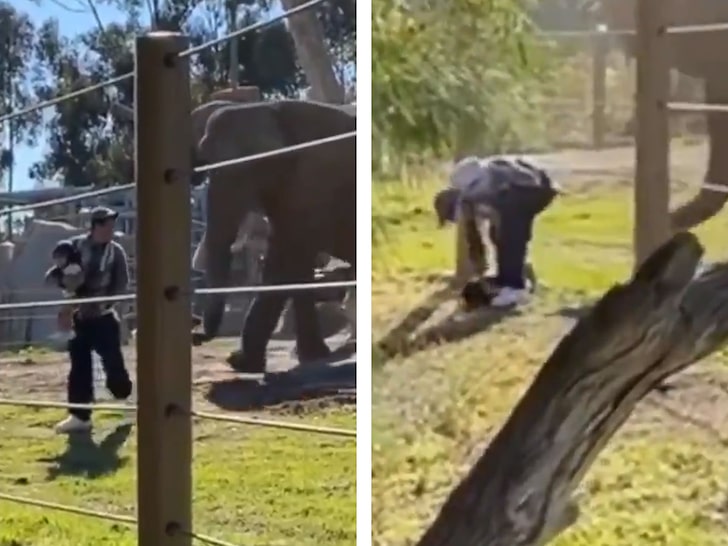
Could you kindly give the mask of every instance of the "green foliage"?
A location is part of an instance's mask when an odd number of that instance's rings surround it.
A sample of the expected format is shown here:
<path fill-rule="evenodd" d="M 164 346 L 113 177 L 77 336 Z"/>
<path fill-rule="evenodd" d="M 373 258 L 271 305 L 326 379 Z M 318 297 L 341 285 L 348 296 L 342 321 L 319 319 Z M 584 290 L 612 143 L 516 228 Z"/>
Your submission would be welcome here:
<path fill-rule="evenodd" d="M 33 97 L 28 81 L 27 69 L 32 63 L 34 55 L 33 47 L 35 27 L 28 17 L 16 9 L 12 3 L 0 2 L 0 117 L 15 109 L 27 107 Z M 3 181 L 6 172 L 12 167 L 14 160 L 11 149 L 4 147 L 12 140 L 13 145 L 26 141 L 32 143 L 37 135 L 37 128 L 40 121 L 40 114 L 33 114 L 9 123 L 4 127 L 0 126 L 0 181 Z"/>
<path fill-rule="evenodd" d="M 225 0 L 101 0 L 125 14 L 125 20 L 109 24 L 97 19 L 98 28 L 73 36 L 61 36 L 56 20 L 33 24 L 26 16 L 0 0 L 0 43 L 5 36 L 13 36 L 13 43 L 0 44 L 0 114 L 11 109 L 4 98 L 8 84 L 15 86 L 14 108 L 68 93 L 134 71 L 133 47 L 135 36 L 149 29 L 143 21 L 150 21 L 155 29 L 185 32 L 193 46 L 222 36 L 232 28 L 241 28 L 267 18 L 271 3 L 267 0 L 240 0 L 232 21 L 232 2 Z M 129 123 L 111 117 L 112 102 L 133 105 L 134 82 L 131 78 L 113 87 L 90 93 L 59 105 L 42 119 L 40 115 L 22 117 L 16 126 L 16 140 L 28 139 L 44 130 L 47 151 L 42 160 L 33 166 L 29 175 L 40 182 L 55 179 L 66 185 L 82 186 L 89 185 L 105 186 L 129 182 L 133 176 L 133 129 Z M 298 62 L 294 44 L 283 21 L 262 31 L 249 34 L 234 42 L 224 42 L 191 57 L 192 90 L 195 102 L 204 101 L 211 92 L 229 85 L 230 47 L 238 47 L 239 84 L 257 85 L 265 97 L 297 96 L 307 84 Z M 325 4 L 319 12 L 327 42 L 341 73 L 355 67 L 355 3 L 351 0 L 337 0 Z M 10 158 L 2 154 L 0 172 Z M 90 7 L 85 17 L 92 18 L 95 14 Z"/>
<path fill-rule="evenodd" d="M 22 108 L 27 106 L 33 97 L 27 81 L 28 66 L 32 65 L 34 54 L 33 45 L 36 28 L 26 14 L 18 11 L 12 3 L 0 2 L 0 115 L 6 114 L 14 108 Z M 18 142 L 32 135 L 34 125 L 39 121 L 39 116 L 33 116 L 17 120 L 14 124 L 14 128 Z"/>
<path fill-rule="evenodd" d="M 386 170 L 398 161 L 428 154 L 438 155 L 455 151 L 497 152 L 522 142 L 538 133 L 532 98 L 539 94 L 548 59 L 539 52 L 533 37 L 533 28 L 521 5 L 515 0 L 454 0 L 450 2 L 427 1 L 409 5 L 395 0 L 375 0 L 373 4 L 372 51 L 373 141 L 375 145 L 375 170 Z"/>

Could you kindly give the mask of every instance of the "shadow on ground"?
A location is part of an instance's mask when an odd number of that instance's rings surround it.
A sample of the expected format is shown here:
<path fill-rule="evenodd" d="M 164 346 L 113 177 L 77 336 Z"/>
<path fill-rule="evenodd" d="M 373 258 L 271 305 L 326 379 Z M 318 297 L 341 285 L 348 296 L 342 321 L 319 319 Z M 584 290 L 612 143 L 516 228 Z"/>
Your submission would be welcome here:
<path fill-rule="evenodd" d="M 447 286 L 431 293 L 375 344 L 374 351 L 376 366 L 382 366 L 395 357 L 410 356 L 433 345 L 459 341 L 483 332 L 507 318 L 518 314 L 518 309 L 505 309 L 485 308 L 467 313 L 457 312 L 452 313 L 436 324 L 419 332 L 415 333 L 437 311 L 440 306 L 458 296 L 451 286 Z"/>
<path fill-rule="evenodd" d="M 224 410 L 241 412 L 261 410 L 276 407 L 296 411 L 315 405 L 319 407 L 331 405 L 356 405 L 356 356 L 350 347 L 343 347 L 332 354 L 331 358 L 318 362 L 296 367 L 286 371 L 257 375 L 242 374 L 232 379 L 215 382 L 210 387 L 205 397 L 208 401 Z"/>
<path fill-rule="evenodd" d="M 119 456 L 119 452 L 130 435 L 133 424 L 126 423 L 118 426 L 96 443 L 91 432 L 81 432 L 68 435 L 66 450 L 59 455 L 51 458 L 42 458 L 38 461 L 51 464 L 47 471 L 47 480 L 51 481 L 61 476 L 74 476 L 94 479 L 114 473 L 123 467 L 126 463 L 128 458 Z"/>
<path fill-rule="evenodd" d="M 559 309 L 554 313 L 552 315 L 560 316 L 567 319 L 578 320 L 587 316 L 593 308 L 593 304 L 590 302 L 585 304 L 569 305 L 563 307 Z"/>

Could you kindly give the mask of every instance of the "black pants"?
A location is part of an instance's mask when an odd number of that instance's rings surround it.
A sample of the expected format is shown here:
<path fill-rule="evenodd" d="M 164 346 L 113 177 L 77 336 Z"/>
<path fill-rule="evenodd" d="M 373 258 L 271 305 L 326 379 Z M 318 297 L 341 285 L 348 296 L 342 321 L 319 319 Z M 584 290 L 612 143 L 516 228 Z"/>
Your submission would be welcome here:
<path fill-rule="evenodd" d="M 80 318 L 77 313 L 74 317 L 75 337 L 69 341 L 69 351 L 71 366 L 67 384 L 69 403 L 88 404 L 94 401 L 93 367 L 92 350 L 100 356 L 106 377 L 106 386 L 117 400 L 123 400 L 130 396 L 132 388 L 131 380 L 125 366 L 121 346 L 119 321 L 115 314 L 108 313 L 94 318 Z M 90 419 L 91 411 L 74 409 L 68 412 L 83 420 Z"/>
<path fill-rule="evenodd" d="M 496 248 L 497 273 L 494 281 L 497 286 L 519 289 L 526 289 L 525 268 L 528 248 L 532 235 L 533 216 L 528 215 L 512 214 L 502 216 L 497 230 L 491 228 L 490 237 Z"/>

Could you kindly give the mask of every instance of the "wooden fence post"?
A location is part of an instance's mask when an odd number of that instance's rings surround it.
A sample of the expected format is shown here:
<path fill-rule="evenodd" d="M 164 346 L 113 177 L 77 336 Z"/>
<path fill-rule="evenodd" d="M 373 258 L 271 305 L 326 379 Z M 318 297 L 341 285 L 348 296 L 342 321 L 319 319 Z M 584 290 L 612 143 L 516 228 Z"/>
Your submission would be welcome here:
<path fill-rule="evenodd" d="M 191 546 L 191 460 L 192 456 L 191 403 L 190 211 L 191 137 L 191 104 L 188 60 L 177 56 L 188 46 L 187 38 L 177 33 L 155 32 L 136 38 L 136 174 L 138 198 L 137 262 L 138 332 L 137 336 L 138 418 L 138 546 Z"/>
<path fill-rule="evenodd" d="M 663 0 L 642 0 L 636 3 L 637 40 L 636 145 L 636 162 L 634 192 L 635 204 L 634 227 L 634 238 L 636 265 L 640 264 L 670 236 L 669 213 L 669 136 L 668 112 L 666 107 L 670 85 L 669 61 L 666 40 Z"/>
<path fill-rule="evenodd" d="M 604 145 L 604 138 L 606 131 L 606 118 L 605 114 L 606 106 L 607 83 L 606 79 L 607 67 L 607 59 L 609 48 L 609 37 L 606 25 L 601 24 L 596 26 L 596 31 L 593 36 L 592 45 L 593 51 L 592 74 L 592 144 L 595 149 L 601 149 Z"/>

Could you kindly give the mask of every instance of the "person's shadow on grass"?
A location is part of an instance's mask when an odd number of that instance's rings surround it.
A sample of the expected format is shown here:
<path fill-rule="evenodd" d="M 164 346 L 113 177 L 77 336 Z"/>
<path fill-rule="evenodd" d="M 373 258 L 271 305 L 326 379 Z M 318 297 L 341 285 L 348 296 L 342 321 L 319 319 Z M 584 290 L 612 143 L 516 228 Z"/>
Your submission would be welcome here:
<path fill-rule="evenodd" d="M 52 463 L 47 472 L 47 480 L 52 481 L 61 476 L 74 476 L 94 479 L 114 473 L 124 466 L 128 460 L 128 457 L 121 457 L 118 452 L 128 439 L 133 425 L 129 423 L 125 423 L 118 426 L 108 434 L 97 444 L 90 431 L 70 434 L 68 435 L 67 446 L 64 452 L 54 457 L 42 458 L 39 462 Z"/>
<path fill-rule="evenodd" d="M 465 313 L 455 310 L 432 326 L 418 331 L 444 303 L 459 298 L 461 293 L 451 285 L 447 285 L 429 294 L 411 310 L 373 346 L 373 367 L 380 367 L 396 357 L 407 357 L 439 344 L 456 342 L 486 331 L 507 318 L 521 313 L 519 308 L 502 308 L 484 307 Z"/>

